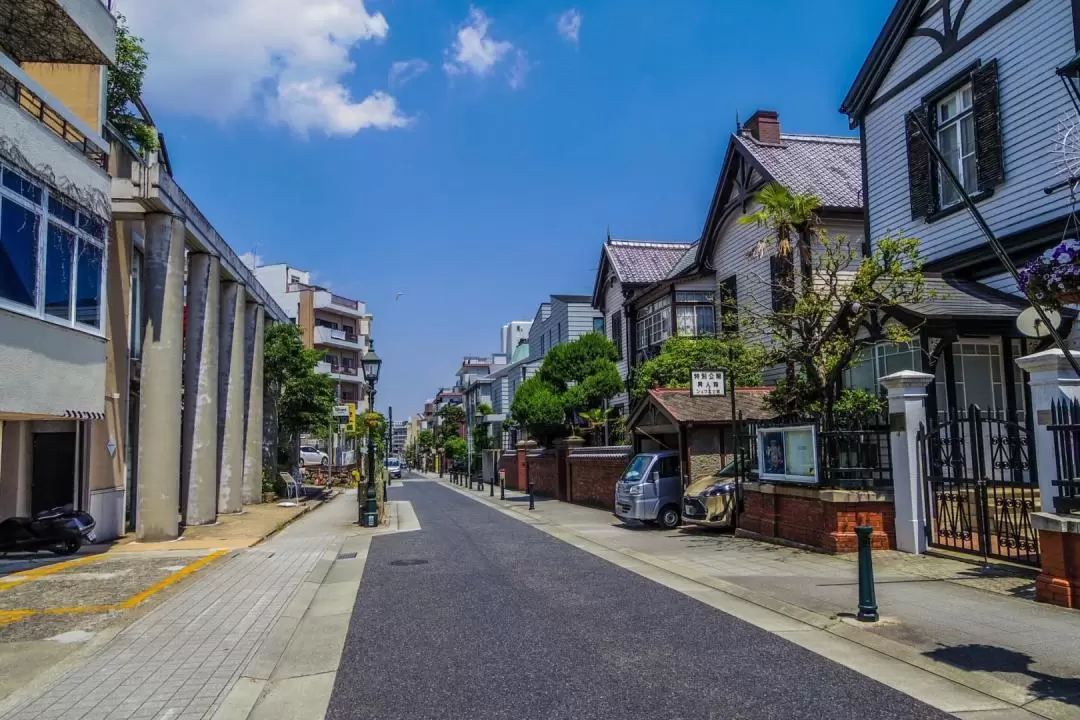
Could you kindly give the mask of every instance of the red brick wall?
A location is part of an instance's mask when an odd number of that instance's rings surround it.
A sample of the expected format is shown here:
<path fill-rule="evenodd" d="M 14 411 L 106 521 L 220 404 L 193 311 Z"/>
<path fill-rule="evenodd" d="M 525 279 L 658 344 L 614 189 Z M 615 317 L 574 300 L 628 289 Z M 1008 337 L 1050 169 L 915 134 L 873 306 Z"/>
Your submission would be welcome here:
<path fill-rule="evenodd" d="M 516 452 L 505 452 L 501 454 L 497 470 L 505 472 L 505 487 L 509 489 L 514 489 L 518 488 L 518 465 Z"/>
<path fill-rule="evenodd" d="M 547 451 L 543 455 L 527 457 L 528 475 L 534 486 L 534 493 L 554 497 L 557 493 L 557 458 L 554 451 Z"/>
<path fill-rule="evenodd" d="M 751 490 L 744 493 L 744 511 L 739 520 L 740 528 L 765 537 L 775 537 L 834 552 L 853 552 L 857 550 L 856 526 L 865 524 L 874 528 L 871 539 L 873 549 L 895 549 L 895 516 L 893 502 L 869 502 L 847 503 L 824 502 L 817 498 L 799 497 L 763 493 Z"/>
<path fill-rule="evenodd" d="M 614 491 L 615 485 L 627 465 L 627 458 L 604 458 L 600 459 L 571 457 L 569 462 L 570 470 L 569 488 L 571 502 L 614 510 Z"/>
<path fill-rule="evenodd" d="M 1068 608 L 1080 609 L 1080 534 L 1039 530 L 1039 543 L 1041 567 L 1042 571 L 1036 580 L 1036 600 Z"/>

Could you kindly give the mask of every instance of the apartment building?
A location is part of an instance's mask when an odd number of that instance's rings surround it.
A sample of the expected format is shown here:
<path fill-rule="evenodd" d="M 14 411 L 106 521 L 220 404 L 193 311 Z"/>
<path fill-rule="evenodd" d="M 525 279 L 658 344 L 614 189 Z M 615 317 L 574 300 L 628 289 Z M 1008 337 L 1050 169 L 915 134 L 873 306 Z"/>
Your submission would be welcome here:
<path fill-rule="evenodd" d="M 330 376 L 334 380 L 338 402 L 342 404 L 366 402 L 367 395 L 360 361 L 370 345 L 372 315 L 368 313 L 365 302 L 338 295 L 323 287 L 312 284 L 311 273 L 285 264 L 276 264 L 256 267 L 256 275 L 299 327 L 305 347 L 319 350 L 323 358 L 317 366 L 317 372 Z"/>

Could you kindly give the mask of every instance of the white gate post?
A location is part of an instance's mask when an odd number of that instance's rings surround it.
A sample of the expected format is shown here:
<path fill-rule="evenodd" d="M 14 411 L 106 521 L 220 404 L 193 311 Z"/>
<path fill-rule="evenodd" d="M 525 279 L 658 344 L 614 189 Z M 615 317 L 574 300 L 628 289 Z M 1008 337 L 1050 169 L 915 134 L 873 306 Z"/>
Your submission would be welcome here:
<path fill-rule="evenodd" d="M 1080 381 L 1072 370 L 1062 350 L 1056 348 L 1016 359 L 1016 364 L 1030 375 L 1028 381 L 1034 418 L 1032 443 L 1039 485 L 1041 512 L 1054 512 L 1053 501 L 1057 491 L 1052 484 L 1057 472 L 1053 435 L 1046 426 L 1051 425 L 1051 407 L 1054 402 L 1061 399 L 1071 400 L 1080 397 Z M 1080 352 L 1073 351 L 1074 357 L 1080 358 Z"/>
<path fill-rule="evenodd" d="M 894 491 L 896 545 L 898 550 L 918 554 L 925 552 L 927 543 L 924 530 L 926 519 L 922 488 L 919 482 L 919 452 L 917 436 L 920 426 L 926 426 L 925 402 L 928 384 L 934 379 L 933 375 L 915 371 L 905 370 L 880 378 L 879 382 L 887 389 L 889 406 L 891 462 Z"/>

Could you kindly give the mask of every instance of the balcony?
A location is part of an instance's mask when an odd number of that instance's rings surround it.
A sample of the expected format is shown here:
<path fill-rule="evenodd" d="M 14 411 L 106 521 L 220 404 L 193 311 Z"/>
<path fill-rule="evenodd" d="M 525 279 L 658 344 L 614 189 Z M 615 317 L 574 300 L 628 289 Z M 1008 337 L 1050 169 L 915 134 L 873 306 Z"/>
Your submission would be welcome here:
<path fill-rule="evenodd" d="M 114 63 L 116 59 L 116 22 L 110 11 L 111 0 L 0 0 L 0 46 L 19 62 L 30 62 L 105 65 Z"/>
<path fill-rule="evenodd" d="M 361 342 L 362 338 L 358 335 L 341 330 L 318 326 L 314 328 L 314 343 L 317 347 L 321 345 L 353 350 L 360 350 L 367 344 Z"/>
<path fill-rule="evenodd" d="M 100 174 L 97 184 L 103 179 L 108 166 L 108 144 L 63 104 L 52 96 L 8 57 L 0 54 L 0 92 L 12 105 L 4 104 L 3 115 L 12 115 L 11 125 L 19 123 L 20 119 L 25 123 L 32 123 L 54 135 L 58 140 L 86 159 Z M 27 137 L 19 145 L 23 152 L 40 144 Z M 61 160 L 59 166 L 54 162 L 43 162 L 56 170 L 61 170 L 66 163 Z M 42 164 L 42 158 L 28 158 L 36 164 Z"/>
<path fill-rule="evenodd" d="M 348 316 L 362 318 L 367 316 L 366 303 L 346 298 L 322 289 L 316 289 L 314 296 L 314 309 L 321 309 Z"/>
<path fill-rule="evenodd" d="M 330 376 L 331 378 L 340 382 L 357 383 L 359 384 L 364 382 L 358 367 L 346 367 L 342 365 L 335 365 L 325 362 L 319 362 L 316 366 L 316 373 Z"/>

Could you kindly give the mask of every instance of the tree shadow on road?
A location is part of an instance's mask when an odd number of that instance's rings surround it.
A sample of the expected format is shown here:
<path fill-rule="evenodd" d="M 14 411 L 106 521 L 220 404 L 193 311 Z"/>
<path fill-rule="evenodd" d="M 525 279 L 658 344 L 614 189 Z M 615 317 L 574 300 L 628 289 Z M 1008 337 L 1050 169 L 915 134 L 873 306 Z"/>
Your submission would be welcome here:
<path fill-rule="evenodd" d="M 935 650 L 925 653 L 926 656 L 964 670 L 994 673 L 1003 673 L 1028 676 L 1033 681 L 1027 686 L 1030 693 L 1038 697 L 1052 699 L 1074 705 L 1080 706 L 1080 677 L 1061 677 L 1041 672 L 1033 668 L 1033 659 L 1025 653 L 996 646 L 981 644 L 968 644 L 953 646 L 942 646 Z"/>

